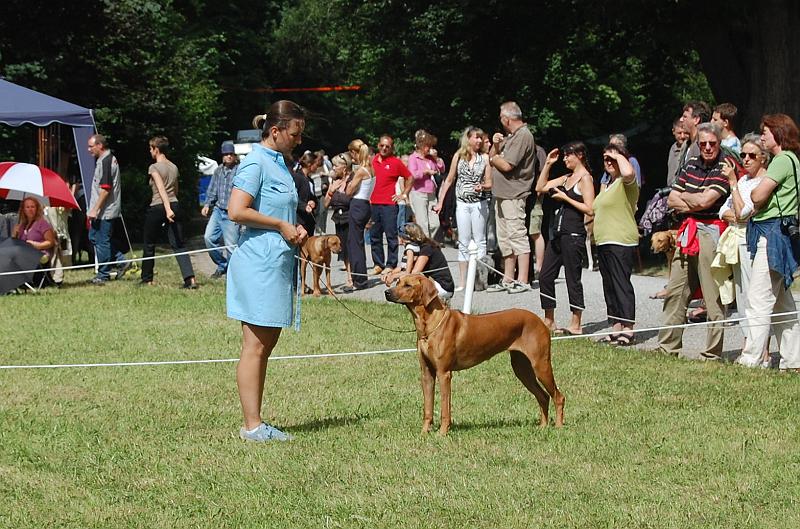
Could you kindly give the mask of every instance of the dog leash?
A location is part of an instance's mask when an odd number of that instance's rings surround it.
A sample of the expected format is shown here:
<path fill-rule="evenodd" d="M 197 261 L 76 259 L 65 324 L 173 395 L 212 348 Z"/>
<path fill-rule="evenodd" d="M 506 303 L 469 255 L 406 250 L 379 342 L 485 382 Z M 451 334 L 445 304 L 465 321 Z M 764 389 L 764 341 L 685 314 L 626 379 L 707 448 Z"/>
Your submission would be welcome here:
<path fill-rule="evenodd" d="M 400 333 L 409 333 L 416 332 L 416 329 L 410 330 L 404 330 L 387 328 L 370 321 L 358 314 L 347 306 L 342 300 L 338 298 L 330 284 L 328 284 L 327 279 L 320 274 L 320 279 L 327 288 L 331 296 L 343 307 L 354 316 L 365 323 L 379 329 L 391 332 Z M 302 261 L 313 266 L 321 267 L 324 271 L 326 267 L 323 265 L 319 265 L 299 256 L 295 256 L 298 261 Z"/>

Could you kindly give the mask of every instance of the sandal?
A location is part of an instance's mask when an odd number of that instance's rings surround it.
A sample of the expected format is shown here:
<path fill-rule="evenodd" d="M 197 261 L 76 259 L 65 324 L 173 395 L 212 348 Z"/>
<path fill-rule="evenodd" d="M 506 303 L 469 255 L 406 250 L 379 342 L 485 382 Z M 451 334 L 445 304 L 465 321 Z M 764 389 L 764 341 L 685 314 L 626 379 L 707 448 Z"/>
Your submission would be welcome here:
<path fill-rule="evenodd" d="M 634 333 L 620 333 L 612 343 L 617 346 L 628 346 L 634 343 Z"/>
<path fill-rule="evenodd" d="M 618 334 L 611 334 L 603 336 L 603 337 L 596 340 L 595 343 L 604 344 L 614 344 L 619 336 Z"/>
<path fill-rule="evenodd" d="M 583 332 L 575 332 L 567 328 L 558 328 L 552 333 L 556 336 L 582 336 Z"/>

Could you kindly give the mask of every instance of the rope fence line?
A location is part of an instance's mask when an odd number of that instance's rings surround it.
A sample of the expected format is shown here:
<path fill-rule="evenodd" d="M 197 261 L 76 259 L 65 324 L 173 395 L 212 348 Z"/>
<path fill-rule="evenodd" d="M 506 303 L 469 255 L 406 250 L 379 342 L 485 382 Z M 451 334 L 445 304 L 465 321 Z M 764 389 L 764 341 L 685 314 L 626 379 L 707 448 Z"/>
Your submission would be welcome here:
<path fill-rule="evenodd" d="M 131 362 L 28 365 L 0 365 L 2 370 L 15 369 L 68 368 L 85 367 L 137 366 L 224 363 L 237 362 L 238 358 L 226 359 Z M 632 329 L 626 332 L 638 333 L 653 332 L 668 329 L 718 325 L 723 326 L 750 320 L 747 316 L 714 321 L 697 322 Z M 210 252 L 214 250 L 231 249 L 237 246 L 233 245 L 201 249 L 142 258 L 135 258 L 118 261 L 95 264 L 79 265 L 60 268 L 64 270 L 71 269 L 92 268 L 99 265 L 109 265 L 172 257 L 176 256 Z M 372 355 L 414 351 L 417 349 L 391 349 L 393 350 L 338 353 L 330 353 L 310 355 L 294 355 L 270 358 L 274 360 L 308 359 Z M 797 318 L 775 321 L 772 318 L 783 316 L 797 316 L 800 311 L 791 311 L 771 314 L 769 322 L 738 325 L 742 327 L 759 327 L 777 325 L 793 321 Z M 618 333 L 610 330 L 587 334 L 560 336 L 553 336 L 551 340 L 589 339 L 602 337 Z M 367 323 L 381 329 L 396 332 L 415 332 L 415 330 L 404 330 L 386 329 L 360 317 L 351 310 L 334 294 L 331 286 L 326 284 L 333 297 L 350 312 Z M 56 270 L 54 268 L 0 273 L 0 276 L 34 272 Z M 326 265 L 319 265 L 296 255 L 298 261 L 325 269 Z M 501 275 L 502 272 L 478 260 L 477 262 Z M 448 266 L 422 272 L 426 274 L 451 268 Z M 608 318 L 636 323 L 635 321 L 618 318 L 608 315 Z M 569 304 L 582 311 L 587 309 Z M 555 300 L 555 298 L 539 293 L 543 296 Z M 514 284 L 522 284 L 514 279 Z"/>
<path fill-rule="evenodd" d="M 227 358 L 225 359 L 187 360 L 159 361 L 124 362 L 104 363 L 55 364 L 23 365 L 0 365 L 0 370 L 25 369 L 46 369 L 69 368 L 108 367 L 126 367 L 149 366 L 178 365 L 229 363 L 239 362 L 239 358 Z M 270 356 L 269 360 L 290 360 L 347 357 L 358 356 L 365 356 L 417 351 L 415 349 L 394 349 L 388 350 L 336 353 L 328 353 L 308 355 L 298 355 Z"/>
<path fill-rule="evenodd" d="M 4 276 L 45 272 L 49 272 L 59 270 L 74 270 L 92 268 L 99 266 L 112 265 L 117 265 L 136 262 L 174 257 L 184 255 L 189 255 L 201 253 L 207 253 L 212 251 L 236 248 L 236 245 L 230 245 L 228 246 L 222 246 L 192 250 L 182 252 L 158 255 L 147 257 L 133 258 L 116 261 L 112 261 L 99 263 L 94 263 L 82 265 L 73 265 L 65 267 L 40 268 L 28 270 L 7 272 L 0 272 L 0 276 Z"/>
<path fill-rule="evenodd" d="M 0 365 L 0 370 L 37 369 L 108 367 L 123 367 L 202 364 L 225 363 L 238 362 L 238 358 L 221 359 L 127 362 L 103 363 L 53 364 L 25 365 Z M 268 360 L 293 360 L 369 356 L 410 352 L 414 352 L 417 348 L 407 348 L 405 349 L 395 349 L 355 352 L 290 355 L 272 357 Z M 630 332 L 637 333 L 650 332 L 674 328 L 686 328 L 743 321 L 749 318 L 733 318 L 733 319 L 672 325 L 634 329 Z M 589 334 L 560 336 L 550 337 L 553 341 L 600 338 L 612 334 L 616 334 L 616 331 L 603 331 Z M 747 325 L 748 327 L 769 326 L 780 324 L 790 320 Z M 775 317 L 781 316 L 798 315 L 800 311 L 792 311 L 771 315 Z"/>

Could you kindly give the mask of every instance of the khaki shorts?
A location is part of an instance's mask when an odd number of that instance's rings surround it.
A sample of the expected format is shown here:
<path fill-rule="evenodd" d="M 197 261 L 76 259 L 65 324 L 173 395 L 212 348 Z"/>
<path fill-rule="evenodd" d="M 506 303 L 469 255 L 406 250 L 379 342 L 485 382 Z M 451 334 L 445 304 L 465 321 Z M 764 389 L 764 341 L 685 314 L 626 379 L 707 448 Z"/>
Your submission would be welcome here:
<path fill-rule="evenodd" d="M 512 254 L 519 255 L 530 253 L 530 245 L 525 224 L 525 199 L 504 199 L 496 198 L 495 205 L 497 242 L 502 256 L 506 257 Z"/>
<path fill-rule="evenodd" d="M 534 209 L 531 214 L 530 218 L 529 227 L 528 231 L 529 235 L 541 235 L 541 230 L 543 218 L 543 213 L 537 214 Z"/>

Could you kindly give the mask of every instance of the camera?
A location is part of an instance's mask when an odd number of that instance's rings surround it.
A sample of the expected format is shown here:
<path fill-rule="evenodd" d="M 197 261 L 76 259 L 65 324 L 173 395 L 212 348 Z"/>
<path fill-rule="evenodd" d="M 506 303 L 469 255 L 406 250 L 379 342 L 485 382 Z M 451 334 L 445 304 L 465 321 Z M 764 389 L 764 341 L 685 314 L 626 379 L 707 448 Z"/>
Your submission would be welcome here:
<path fill-rule="evenodd" d="M 670 187 L 665 187 L 657 190 L 657 192 L 658 196 L 663 197 L 667 197 L 673 189 Z"/>
<path fill-rule="evenodd" d="M 800 242 L 800 227 L 798 227 L 798 219 L 795 217 L 781 217 L 781 232 L 792 240 L 793 243 Z"/>

